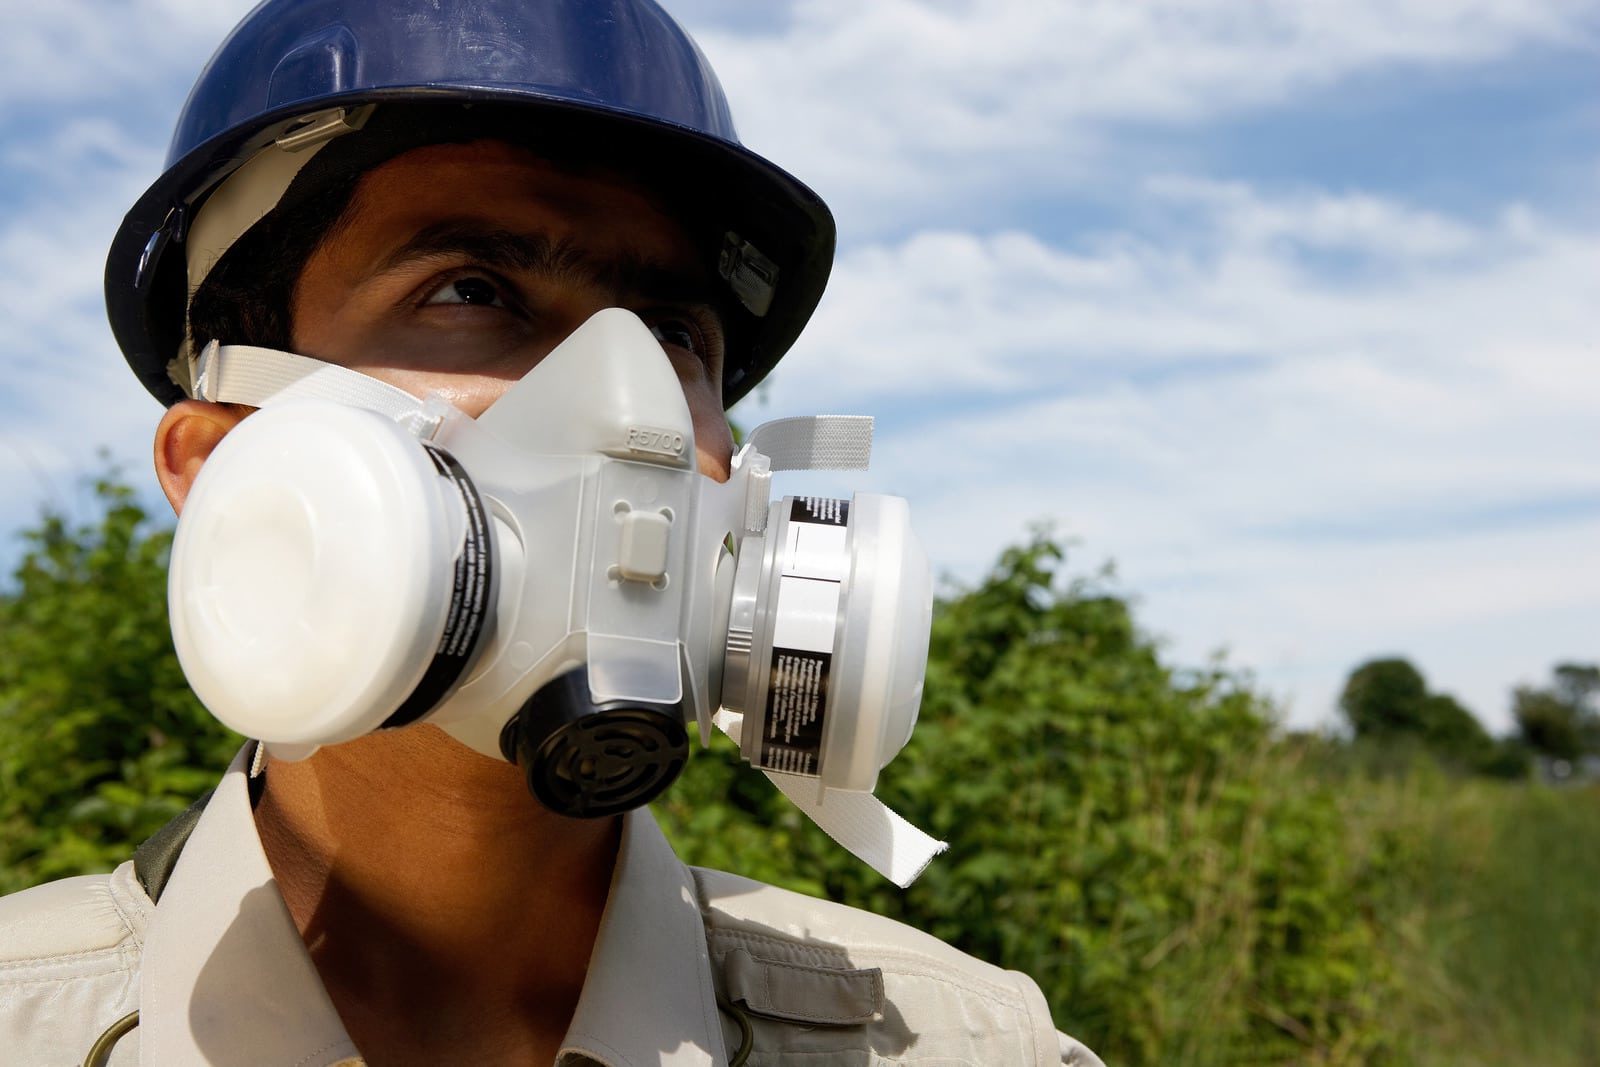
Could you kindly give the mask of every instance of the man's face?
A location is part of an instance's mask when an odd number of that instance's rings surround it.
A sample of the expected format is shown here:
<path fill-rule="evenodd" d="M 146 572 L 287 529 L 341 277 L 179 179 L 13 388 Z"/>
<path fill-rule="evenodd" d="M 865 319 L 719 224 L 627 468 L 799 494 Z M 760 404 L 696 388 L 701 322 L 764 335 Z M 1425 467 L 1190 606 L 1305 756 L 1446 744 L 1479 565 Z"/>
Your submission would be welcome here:
<path fill-rule="evenodd" d="M 421 397 L 436 390 L 471 416 L 480 414 L 593 313 L 610 306 L 631 309 L 660 335 L 692 411 L 700 468 L 708 475 L 725 480 L 733 445 L 721 404 L 723 341 L 718 318 L 707 302 L 712 286 L 690 240 L 645 191 L 620 177 L 560 170 L 530 152 L 498 141 L 416 148 L 374 169 L 361 180 L 344 223 L 309 257 L 295 288 L 292 309 L 294 351 L 367 373 Z"/>

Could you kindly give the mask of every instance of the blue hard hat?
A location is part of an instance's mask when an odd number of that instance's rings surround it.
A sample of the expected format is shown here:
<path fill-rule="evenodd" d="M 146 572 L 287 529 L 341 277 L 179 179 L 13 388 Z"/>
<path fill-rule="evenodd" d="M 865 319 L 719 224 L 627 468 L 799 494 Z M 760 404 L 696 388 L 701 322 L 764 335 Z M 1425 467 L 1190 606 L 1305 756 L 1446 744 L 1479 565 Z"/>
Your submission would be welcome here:
<path fill-rule="evenodd" d="M 717 76 L 689 36 L 652 0 L 264 0 L 232 31 L 200 75 L 180 115 L 163 173 L 128 213 L 110 248 L 105 283 L 109 321 L 129 363 L 148 390 L 167 405 L 184 396 L 167 369 L 183 348 L 190 283 L 183 245 L 205 200 L 260 150 L 295 139 L 326 116 L 380 113 L 475 108 L 475 128 L 494 115 L 527 131 L 551 123 L 615 154 L 638 150 L 667 170 L 693 174 L 691 214 L 715 231 L 707 245 L 712 267 L 727 283 L 730 344 L 723 379 L 724 401 L 731 404 L 760 381 L 790 346 L 819 301 L 833 260 L 834 224 L 826 205 L 801 182 L 740 144 Z M 675 188 L 681 205 L 686 183 Z"/>

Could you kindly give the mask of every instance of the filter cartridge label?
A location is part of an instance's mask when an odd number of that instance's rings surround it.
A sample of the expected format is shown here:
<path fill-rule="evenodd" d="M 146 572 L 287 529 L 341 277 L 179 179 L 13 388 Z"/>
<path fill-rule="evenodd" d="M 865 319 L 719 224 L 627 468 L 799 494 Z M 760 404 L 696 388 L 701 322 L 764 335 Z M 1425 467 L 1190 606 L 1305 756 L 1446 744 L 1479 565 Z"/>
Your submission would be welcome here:
<path fill-rule="evenodd" d="M 848 522 L 849 501 L 840 499 L 815 497 L 797 497 L 792 500 L 790 515 L 790 521 L 844 527 Z"/>
<path fill-rule="evenodd" d="M 791 500 L 785 547 L 779 579 L 767 700 L 758 763 L 765 770 L 818 777 L 827 709 L 828 683 L 836 634 L 842 582 L 848 571 L 847 532 L 849 501 L 828 498 L 802 497 Z"/>
<path fill-rule="evenodd" d="M 762 740 L 760 766 L 767 770 L 812 776 L 819 775 L 831 654 L 775 648 L 771 667 L 765 731 Z"/>
<path fill-rule="evenodd" d="M 457 489 L 463 504 L 466 519 L 462 546 L 454 561 L 453 585 L 444 628 L 432 661 L 412 693 L 382 725 L 387 728 L 413 723 L 442 701 L 460 679 L 470 661 L 487 622 L 493 585 L 492 540 L 489 515 L 475 486 L 459 462 L 445 450 L 423 444 L 437 471 Z"/>

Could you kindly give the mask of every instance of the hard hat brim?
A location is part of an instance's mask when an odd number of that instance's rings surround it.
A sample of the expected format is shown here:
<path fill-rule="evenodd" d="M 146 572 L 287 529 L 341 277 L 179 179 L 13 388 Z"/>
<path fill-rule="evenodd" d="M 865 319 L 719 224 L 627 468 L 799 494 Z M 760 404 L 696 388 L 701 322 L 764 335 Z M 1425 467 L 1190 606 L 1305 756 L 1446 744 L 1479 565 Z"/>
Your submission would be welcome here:
<path fill-rule="evenodd" d="M 780 267 L 770 307 L 759 317 L 729 301 L 731 345 L 725 361 L 722 388 L 724 406 L 731 406 L 759 383 L 793 343 L 819 302 L 831 269 L 835 243 L 834 219 L 821 199 L 793 176 L 737 143 L 662 119 L 521 87 L 424 84 L 386 87 L 320 97 L 311 109 L 302 101 L 263 113 L 200 144 L 174 161 L 129 211 L 113 241 L 106 264 L 105 293 L 111 328 L 131 368 L 148 391 L 166 406 L 185 396 L 167 370 L 182 345 L 187 305 L 187 267 L 182 247 L 189 225 L 211 192 L 231 173 L 309 112 L 374 104 L 383 109 L 421 104 L 495 107 L 579 125 L 600 144 L 626 144 L 642 158 L 659 158 L 663 167 L 688 168 L 703 191 L 696 211 L 757 248 Z M 506 139 L 522 139 L 513 130 Z"/>

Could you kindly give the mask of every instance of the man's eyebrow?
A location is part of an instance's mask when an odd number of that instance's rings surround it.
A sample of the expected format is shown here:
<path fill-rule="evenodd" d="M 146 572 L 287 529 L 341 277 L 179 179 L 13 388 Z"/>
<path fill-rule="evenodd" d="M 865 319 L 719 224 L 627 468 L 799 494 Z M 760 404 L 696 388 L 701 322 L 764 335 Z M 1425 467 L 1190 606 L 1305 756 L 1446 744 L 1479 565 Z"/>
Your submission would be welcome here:
<path fill-rule="evenodd" d="M 702 272 L 688 271 L 629 250 L 597 256 L 584 249 L 570 236 L 555 240 L 543 232 L 523 232 L 471 222 L 445 221 L 422 229 L 376 264 L 367 277 L 374 277 L 420 260 L 446 257 L 468 259 L 491 269 L 539 274 L 556 281 L 573 281 L 593 284 L 623 296 L 678 302 L 704 302 L 711 298 Z"/>

